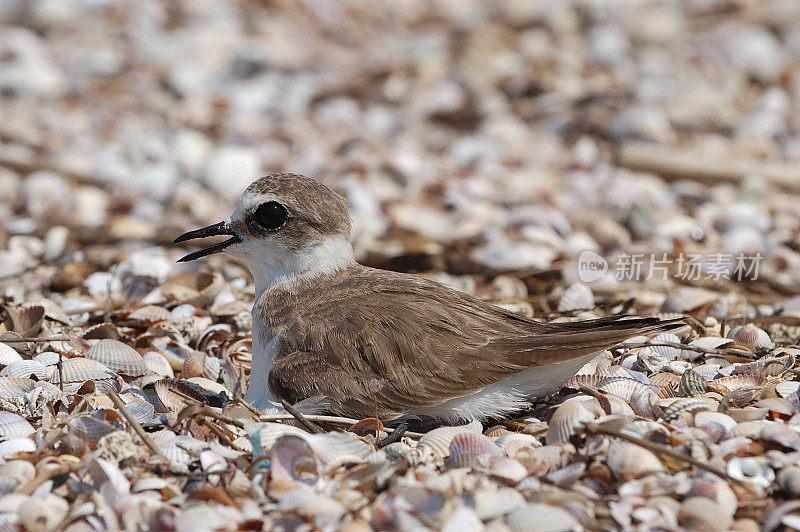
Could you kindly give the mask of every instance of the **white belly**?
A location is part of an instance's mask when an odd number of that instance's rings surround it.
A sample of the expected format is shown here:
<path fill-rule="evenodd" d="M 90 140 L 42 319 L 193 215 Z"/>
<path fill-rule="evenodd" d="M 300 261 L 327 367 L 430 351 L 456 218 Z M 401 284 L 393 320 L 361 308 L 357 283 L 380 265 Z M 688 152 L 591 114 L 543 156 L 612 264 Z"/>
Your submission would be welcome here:
<path fill-rule="evenodd" d="M 545 366 L 533 367 L 488 386 L 478 392 L 465 396 L 451 399 L 438 406 L 413 409 L 405 413 L 401 418 L 414 418 L 425 416 L 452 423 L 475 419 L 481 420 L 500 417 L 518 411 L 527 406 L 532 398 L 545 396 L 555 392 L 584 365 L 601 354 L 595 353 L 583 357 Z"/>

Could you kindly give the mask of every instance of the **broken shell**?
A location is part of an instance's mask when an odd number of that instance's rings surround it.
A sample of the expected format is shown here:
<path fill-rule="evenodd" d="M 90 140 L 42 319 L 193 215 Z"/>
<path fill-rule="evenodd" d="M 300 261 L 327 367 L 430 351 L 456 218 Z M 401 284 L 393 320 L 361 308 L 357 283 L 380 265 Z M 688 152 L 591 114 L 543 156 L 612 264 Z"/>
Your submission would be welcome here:
<path fill-rule="evenodd" d="M 658 405 L 658 397 L 650 390 L 639 390 L 632 395 L 629 402 L 634 414 L 647 418 L 656 419 L 662 415 L 661 409 Z"/>
<path fill-rule="evenodd" d="M 713 390 L 725 395 L 733 391 L 744 388 L 757 387 L 764 384 L 764 379 L 761 375 L 749 374 L 742 374 L 718 378 L 708 382 L 708 387 Z"/>
<path fill-rule="evenodd" d="M 757 457 L 733 457 L 727 463 L 727 471 L 730 476 L 739 480 L 751 482 L 765 488 L 769 487 L 775 479 L 775 474 L 771 467 L 767 464 L 765 459 Z"/>
<path fill-rule="evenodd" d="M 667 345 L 655 345 L 648 347 L 669 361 L 674 360 L 680 356 L 681 352 L 681 348 Z M 663 343 L 670 343 L 679 344 L 681 343 L 680 339 L 676 334 L 667 332 L 659 334 L 650 341 L 654 344 Z"/>
<path fill-rule="evenodd" d="M 141 355 L 133 348 L 119 341 L 110 339 L 98 340 L 85 354 L 85 358 L 99 362 L 116 373 L 127 376 L 136 377 L 144 375 L 147 370 L 145 363 Z"/>
<path fill-rule="evenodd" d="M 680 398 L 671 401 L 668 405 L 662 406 L 663 418 L 664 420 L 669 421 L 675 419 L 685 413 L 689 413 L 693 414 L 703 410 L 709 410 L 710 406 L 705 400 L 692 398 Z"/>
<path fill-rule="evenodd" d="M 313 450 L 315 454 L 326 466 L 331 467 L 351 462 L 362 462 L 373 450 L 370 446 L 350 433 L 343 433 L 329 432 L 331 433 L 314 434 L 306 435 L 304 438 Z"/>

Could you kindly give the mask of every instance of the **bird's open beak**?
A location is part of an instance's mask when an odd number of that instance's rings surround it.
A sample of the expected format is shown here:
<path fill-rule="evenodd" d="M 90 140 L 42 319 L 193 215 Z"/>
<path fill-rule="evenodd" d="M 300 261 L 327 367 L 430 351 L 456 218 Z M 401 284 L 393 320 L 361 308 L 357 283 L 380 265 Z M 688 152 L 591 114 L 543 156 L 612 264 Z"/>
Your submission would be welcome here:
<path fill-rule="evenodd" d="M 242 241 L 231 229 L 227 220 L 201 228 L 187 232 L 177 237 L 173 242 L 174 244 L 194 239 L 203 238 L 220 235 L 232 235 L 232 238 L 223 241 L 204 248 L 186 255 L 177 261 L 182 262 L 192 261 L 204 256 L 220 252 L 229 246 Z"/>

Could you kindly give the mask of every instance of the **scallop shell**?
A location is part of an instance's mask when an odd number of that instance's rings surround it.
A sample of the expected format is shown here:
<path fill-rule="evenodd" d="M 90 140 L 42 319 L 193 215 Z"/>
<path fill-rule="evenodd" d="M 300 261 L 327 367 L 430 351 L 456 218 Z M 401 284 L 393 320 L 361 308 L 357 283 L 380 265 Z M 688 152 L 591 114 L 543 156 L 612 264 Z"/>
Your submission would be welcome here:
<path fill-rule="evenodd" d="M 679 385 L 681 378 L 680 376 L 673 373 L 665 372 L 660 372 L 650 376 L 650 384 L 657 387 L 672 386 L 676 387 Z"/>
<path fill-rule="evenodd" d="M 418 450 L 435 459 L 440 459 L 449 456 L 450 450 L 450 445 L 454 437 L 469 431 L 463 427 L 451 427 L 447 426 L 434 429 L 421 437 L 417 446 Z"/>
<path fill-rule="evenodd" d="M 127 320 L 135 322 L 141 325 L 148 326 L 160 322 L 170 320 L 170 312 L 165 308 L 155 305 L 145 305 L 128 314 Z"/>
<path fill-rule="evenodd" d="M 203 374 L 204 365 L 206 354 L 199 351 L 193 351 L 186 356 L 182 369 L 182 377 L 186 379 L 199 376 Z"/>
<path fill-rule="evenodd" d="M 751 323 L 732 328 L 728 335 L 737 345 L 754 352 L 761 349 L 768 349 L 772 347 L 772 342 L 768 334 L 764 330 L 759 328 Z"/>
<path fill-rule="evenodd" d="M 539 447 L 542 446 L 538 439 L 531 435 L 518 433 L 510 433 L 499 437 L 496 441 L 496 443 L 503 451 L 506 455 L 513 458 L 522 450 Z"/>
<path fill-rule="evenodd" d="M 665 467 L 654 453 L 631 443 L 618 441 L 611 444 L 608 450 L 606 458 L 606 464 L 613 473 L 618 476 L 623 478 L 640 476 L 651 473 L 664 471 Z"/>
<path fill-rule="evenodd" d="M 713 423 L 720 424 L 727 431 L 731 431 L 736 428 L 737 424 L 736 420 L 735 420 L 726 414 L 721 412 L 705 411 L 701 411 L 694 414 L 694 426 L 701 427 L 707 424 Z"/>
<path fill-rule="evenodd" d="M 193 438 L 186 436 L 177 436 L 171 430 L 164 429 L 150 434 L 152 440 L 158 448 L 162 455 L 170 461 L 170 468 L 179 472 L 187 472 L 189 464 L 193 461 L 192 455 L 186 449 L 191 447 Z"/>
<path fill-rule="evenodd" d="M 681 349 L 676 347 L 661 345 L 654 345 L 649 347 L 651 349 L 658 354 L 662 356 L 667 360 L 674 360 L 679 357 L 681 353 Z M 655 344 L 658 343 L 672 343 L 679 344 L 681 343 L 680 339 L 676 334 L 667 332 L 659 334 L 650 341 Z"/>
<path fill-rule="evenodd" d="M 777 394 L 782 397 L 788 397 L 793 394 L 794 394 L 800 390 L 800 381 L 782 381 L 776 384 L 775 389 Z"/>
<path fill-rule="evenodd" d="M 634 414 L 647 418 L 656 419 L 662 415 L 662 411 L 658 405 L 658 399 L 655 393 L 650 390 L 641 390 L 633 394 L 629 402 L 631 408 Z"/>
<path fill-rule="evenodd" d="M 8 440 L 16 438 L 21 438 L 33 433 L 35 430 L 31 424 L 19 415 L 10 412 L 0 411 L 0 440 Z"/>
<path fill-rule="evenodd" d="M 718 504 L 709 498 L 696 496 L 689 497 L 682 502 L 677 515 L 678 523 L 686 530 L 695 530 L 722 531 L 729 530 L 732 522 L 731 516 L 726 513 Z"/>
<path fill-rule="evenodd" d="M 107 379 L 116 379 L 117 375 L 104 365 L 97 361 L 84 358 L 74 358 L 70 359 L 65 359 L 62 365 L 64 383 L 76 383 L 90 380 Z M 51 377 L 51 382 L 56 384 L 60 382 L 60 374 L 57 370 Z"/>
<path fill-rule="evenodd" d="M 567 288 L 559 301 L 557 309 L 560 312 L 567 312 L 590 309 L 594 308 L 595 304 L 594 297 L 591 289 L 587 285 L 577 282 L 572 284 Z"/>
<path fill-rule="evenodd" d="M 27 378 L 39 380 L 46 380 L 48 373 L 45 365 L 40 362 L 33 360 L 19 360 L 8 365 L 0 372 L 0 376 L 7 377 Z"/>
<path fill-rule="evenodd" d="M 528 476 L 528 471 L 520 462 L 512 458 L 501 456 L 490 458 L 488 464 L 487 471 L 490 476 L 500 479 L 511 484 L 516 484 Z"/>
<path fill-rule="evenodd" d="M 221 367 L 222 363 L 221 359 L 211 356 L 206 356 L 204 362 L 202 376 L 213 381 L 218 380 L 221 372 Z"/>
<path fill-rule="evenodd" d="M 576 374 L 565 382 L 564 386 L 565 388 L 578 389 L 581 385 L 595 386 L 608 377 L 606 375 L 594 374 Z"/>
<path fill-rule="evenodd" d="M 614 395 L 628 401 L 634 393 L 638 391 L 649 390 L 648 386 L 637 381 L 626 377 L 609 377 L 598 383 L 597 388 L 601 390 Z"/>
<path fill-rule="evenodd" d="M 141 424 L 145 424 L 151 420 L 152 420 L 155 412 L 155 407 L 147 401 L 134 401 L 125 405 L 126 407 L 135 419 Z"/>
<path fill-rule="evenodd" d="M 159 353 L 151 350 L 142 357 L 145 364 L 148 370 L 158 375 L 171 378 L 174 377 L 174 372 L 168 360 L 164 356 Z"/>
<path fill-rule="evenodd" d="M 304 437 L 307 433 L 301 429 L 292 425 L 288 425 L 277 423 L 266 422 L 262 423 L 246 423 L 245 428 L 253 447 L 255 454 L 255 449 L 261 449 L 268 452 L 276 440 L 282 436 L 291 435 Z"/>
<path fill-rule="evenodd" d="M 681 376 L 680 382 L 677 391 L 678 396 L 685 397 L 696 397 L 701 395 L 706 392 L 707 383 L 706 379 L 691 369 L 687 369 Z"/>
<path fill-rule="evenodd" d="M 795 359 L 793 355 L 786 355 L 779 357 L 773 357 L 771 356 L 763 357 L 756 361 L 749 363 L 736 365 L 732 370 L 731 375 L 744 374 L 759 374 L 765 377 L 770 376 L 779 376 L 794 365 Z"/>
<path fill-rule="evenodd" d="M 147 368 L 141 355 L 133 348 L 121 342 L 110 339 L 98 340 L 85 354 L 86 359 L 97 361 L 118 374 L 134 377 L 142 376 L 146 373 Z"/>
<path fill-rule="evenodd" d="M 33 359 L 47 366 L 52 366 L 57 365 L 61 361 L 66 360 L 66 357 L 64 357 L 58 353 L 53 351 L 48 351 L 37 354 Z"/>
<path fill-rule="evenodd" d="M 22 452 L 34 452 L 36 449 L 36 443 L 28 437 L 12 437 L 11 439 L 7 439 L 3 441 L 0 441 L 0 458 L 4 458 L 11 455 Z"/>
<path fill-rule="evenodd" d="M 762 386 L 764 383 L 764 379 L 761 375 L 747 374 L 733 375 L 719 378 L 709 382 L 708 386 L 711 390 L 716 391 L 724 395 L 736 390 L 747 388 Z"/>
<path fill-rule="evenodd" d="M 584 396 L 580 396 L 567 400 L 558 407 L 551 417 L 545 439 L 548 445 L 556 443 L 567 443 L 575 433 L 576 429 L 580 428 L 584 422 L 592 421 L 605 413 L 595 399 Z"/>
<path fill-rule="evenodd" d="M 15 349 L 8 345 L 0 341 L 0 366 L 6 366 L 12 363 L 23 359 L 21 356 Z"/>
<path fill-rule="evenodd" d="M 466 432 L 453 437 L 450 444 L 449 451 L 450 456 L 458 454 L 463 454 L 476 457 L 493 456 L 500 456 L 504 453 L 497 444 L 490 438 L 481 434 L 470 432 Z"/>
<path fill-rule="evenodd" d="M 701 399 L 691 398 L 679 398 L 674 400 L 673 400 L 667 405 L 662 407 L 662 416 L 665 421 L 670 421 L 687 412 L 693 414 L 697 412 L 710 409 L 709 404 L 705 401 Z"/>

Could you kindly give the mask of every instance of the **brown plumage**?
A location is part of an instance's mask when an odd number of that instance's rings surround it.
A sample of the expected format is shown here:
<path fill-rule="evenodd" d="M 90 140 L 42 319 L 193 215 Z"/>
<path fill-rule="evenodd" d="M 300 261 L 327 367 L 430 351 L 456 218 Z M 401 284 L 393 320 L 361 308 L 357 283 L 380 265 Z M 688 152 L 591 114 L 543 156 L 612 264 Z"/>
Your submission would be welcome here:
<path fill-rule="evenodd" d="M 346 201 L 322 184 L 299 175 L 277 174 L 259 179 L 245 191 L 230 219 L 181 235 L 175 242 L 218 234 L 232 235 L 230 239 L 186 256 L 185 261 L 224 250 L 246 262 L 256 281 L 257 300 L 253 310 L 253 363 L 247 399 L 262 409 L 275 405 L 276 398 L 295 403 L 305 399 L 323 397 L 333 413 L 357 417 L 378 416 L 385 419 L 428 416 L 445 420 L 493 417 L 518 410 L 532 398 L 554 392 L 595 354 L 632 336 L 673 329 L 679 324 L 650 318 L 608 318 L 572 323 L 542 323 L 513 313 L 421 277 L 368 268 L 355 262 L 350 241 L 350 224 Z"/>

